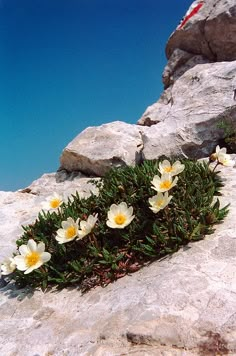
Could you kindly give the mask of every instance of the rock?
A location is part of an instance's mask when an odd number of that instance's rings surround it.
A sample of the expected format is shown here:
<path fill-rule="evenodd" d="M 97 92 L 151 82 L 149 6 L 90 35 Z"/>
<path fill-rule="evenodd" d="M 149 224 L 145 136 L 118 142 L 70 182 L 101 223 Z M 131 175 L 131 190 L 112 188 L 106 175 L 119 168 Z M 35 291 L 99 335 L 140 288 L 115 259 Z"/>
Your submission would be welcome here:
<path fill-rule="evenodd" d="M 33 292 L 28 289 L 17 289 L 10 283 L 0 290 L 0 354 L 5 356 L 18 355 L 30 356 L 34 355 L 103 356 L 127 355 L 148 356 L 184 356 L 236 354 L 236 301 L 235 297 L 236 289 L 236 181 L 235 168 L 222 167 L 221 175 L 225 182 L 220 199 L 223 206 L 230 203 L 230 212 L 225 221 L 217 226 L 214 234 L 208 236 L 203 240 L 190 244 L 171 256 L 155 262 L 133 274 L 123 278 L 105 288 L 97 287 L 82 296 L 79 290 L 73 288 L 43 293 L 38 290 Z M 4 246 L 11 249 L 13 240 L 17 237 L 14 228 L 34 218 L 37 209 L 33 210 L 37 195 L 17 192 L 15 193 L 1 193 L 1 201 L 0 212 L 5 212 L 9 225 L 2 228 L 0 232 L 0 252 Z"/>
<path fill-rule="evenodd" d="M 111 123 L 105 124 L 98 127 L 89 127 L 76 137 L 63 151 L 60 160 L 61 168 L 70 171 L 80 171 L 86 174 L 99 176 L 103 176 L 112 166 L 117 167 L 125 165 L 129 165 L 133 166 L 141 161 L 142 141 L 139 127 L 121 122 L 117 121 Z"/>
<path fill-rule="evenodd" d="M 165 90 L 158 102 L 147 108 L 137 125 L 126 124 L 121 122 L 115 122 L 95 127 L 88 128 L 75 138 L 64 150 L 61 156 L 61 169 L 68 171 L 80 171 L 86 174 L 102 176 L 112 167 L 118 167 L 124 165 L 134 166 L 144 159 L 153 159 L 163 155 L 174 156 L 178 155 L 193 158 L 203 157 L 211 153 L 219 139 L 223 138 L 223 130 L 217 129 L 217 124 L 223 120 L 235 122 L 236 108 L 236 102 L 234 98 L 234 88 L 236 88 L 236 61 L 195 64 L 196 56 L 190 58 L 185 64 L 185 72 L 181 75 L 176 71 L 177 79 L 174 84 Z M 199 56 L 199 62 L 205 61 Z M 179 71 L 184 67 L 180 66 Z M 186 69 L 188 65 L 190 69 Z"/>
<path fill-rule="evenodd" d="M 236 111 L 236 102 L 234 99 L 234 88 L 236 88 L 236 61 L 230 62 L 223 62 L 199 64 L 188 70 L 170 87 L 166 90 L 160 99 L 146 110 L 137 124 L 150 126 L 150 122 L 158 124 L 142 129 L 144 143 L 143 156 L 147 159 L 157 157 L 165 152 L 185 155 L 194 158 L 198 158 L 208 154 L 214 147 L 216 143 L 223 135 L 223 131 L 216 128 L 218 123 L 223 120 L 235 123 Z"/>
<path fill-rule="evenodd" d="M 166 48 L 166 53 L 168 60 L 176 48 L 180 49 L 192 54 L 202 55 L 212 61 L 230 61 L 236 59 L 236 5 L 234 0 L 214 0 L 200 1 L 194 1 L 181 23 L 169 38 Z"/>
<path fill-rule="evenodd" d="M 175 49 L 170 58 L 163 72 L 162 79 L 164 86 L 165 90 L 166 89 L 171 85 L 181 76 L 188 70 L 198 64 L 209 63 L 210 61 L 205 58 L 201 55 L 193 55 L 185 51 L 179 49 Z"/>
<path fill-rule="evenodd" d="M 70 194 L 75 194 L 76 191 L 79 191 L 81 197 L 88 197 L 92 191 L 95 195 L 98 192 L 94 184 L 90 183 L 91 178 L 86 177 L 79 172 L 68 172 L 65 170 L 60 170 L 55 173 L 51 173 L 42 175 L 39 179 L 35 180 L 27 189 L 29 193 L 39 195 L 43 197 L 47 196 L 55 192 L 62 194 L 66 197 L 72 195 Z M 94 180 L 98 180 L 100 178 L 93 178 Z"/>

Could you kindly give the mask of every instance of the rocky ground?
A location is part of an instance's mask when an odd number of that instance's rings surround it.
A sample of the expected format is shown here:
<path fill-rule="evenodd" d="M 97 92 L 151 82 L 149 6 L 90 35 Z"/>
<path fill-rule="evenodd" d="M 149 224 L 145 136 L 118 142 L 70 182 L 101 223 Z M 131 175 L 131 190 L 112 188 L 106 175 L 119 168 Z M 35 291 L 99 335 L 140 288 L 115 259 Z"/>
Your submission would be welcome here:
<path fill-rule="evenodd" d="M 0 289 L 0 354 L 6 356 L 21 355 L 25 356 L 74 355 L 116 356 L 123 355 L 171 356 L 206 355 L 236 355 L 236 183 L 235 168 L 222 167 L 221 175 L 225 183 L 221 200 L 222 205 L 230 204 L 230 213 L 222 224 L 218 225 L 214 234 L 207 236 L 204 240 L 191 244 L 172 256 L 156 262 L 129 276 L 123 278 L 105 288 L 98 287 L 83 295 L 76 289 L 71 288 L 60 291 L 51 291 L 44 294 L 40 291 L 18 290 L 11 283 Z M 20 225 L 27 223 L 35 217 L 38 211 L 37 203 L 41 196 L 28 193 L 1 192 L 1 221 L 5 220 L 0 233 L 1 254 L 12 251 L 16 237 L 20 234 Z M 52 175 L 46 176 L 40 181 L 55 182 Z M 36 189 L 37 181 L 31 187 Z M 80 180 L 85 178 L 78 178 L 77 187 Z M 82 185 L 84 191 L 86 186 Z"/>

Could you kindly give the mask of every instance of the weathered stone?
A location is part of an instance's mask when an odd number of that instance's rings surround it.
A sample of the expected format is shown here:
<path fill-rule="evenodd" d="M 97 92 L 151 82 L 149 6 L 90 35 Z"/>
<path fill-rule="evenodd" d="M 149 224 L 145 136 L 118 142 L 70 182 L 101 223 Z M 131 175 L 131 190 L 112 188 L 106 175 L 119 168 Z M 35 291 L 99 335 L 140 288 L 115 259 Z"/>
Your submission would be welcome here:
<path fill-rule="evenodd" d="M 45 293 L 23 289 L 17 290 L 11 283 L 2 288 L 0 294 L 0 354 L 6 356 L 19 355 L 30 356 L 34 355 L 103 356 L 131 355 L 144 356 L 184 356 L 236 354 L 236 297 L 236 257 L 235 253 L 236 243 L 236 193 L 235 168 L 222 167 L 221 175 L 225 182 L 220 199 L 222 206 L 230 203 L 230 213 L 223 223 L 218 225 L 214 234 L 207 236 L 204 240 L 190 244 L 172 256 L 153 263 L 130 276 L 126 276 L 105 288 L 96 288 L 83 295 L 76 289 L 65 289 L 59 292 L 53 291 Z M 16 227 L 34 217 L 36 211 L 31 211 L 38 196 L 27 193 L 5 193 L 2 196 L 0 211 L 7 213 L 5 217 L 9 225 L 2 228 L 0 232 L 0 252 L 5 245 L 12 249 L 12 243 L 17 234 L 9 223 Z M 12 234 L 4 234 L 8 228 Z"/>
<path fill-rule="evenodd" d="M 193 55 L 187 52 L 183 51 L 179 49 L 175 49 L 168 62 L 163 72 L 162 79 L 164 86 L 165 90 L 166 89 L 171 85 L 173 85 L 176 80 L 188 70 L 198 64 L 209 63 L 210 61 L 202 56 L 203 55 Z"/>
<path fill-rule="evenodd" d="M 168 60 L 176 48 L 183 50 L 192 54 L 200 54 L 212 61 L 230 61 L 236 59 L 236 7 L 235 0 L 212 0 L 202 1 L 196 0 L 191 6 L 181 23 L 169 38 L 166 48 L 166 53 Z M 201 3 L 203 5 L 199 8 L 198 5 Z M 198 12 L 193 10 L 198 8 Z"/>
<path fill-rule="evenodd" d="M 142 147 L 142 141 L 139 127 L 121 122 L 118 121 L 102 125 L 98 127 L 89 127 L 80 134 L 64 149 L 60 159 L 61 167 L 69 171 L 80 171 L 87 174 L 99 176 L 103 176 L 112 166 L 117 167 L 125 165 L 129 165 L 133 166 L 139 162 L 141 158 Z"/>
<path fill-rule="evenodd" d="M 232 122 L 236 124 L 236 102 L 234 98 L 234 88 L 236 88 L 236 61 L 226 62 L 199 64 L 188 70 L 170 87 L 166 90 L 158 102 L 149 107 L 138 122 L 141 125 L 145 125 L 149 126 L 150 122 L 158 124 L 142 129 L 144 145 L 143 153 L 144 157 L 148 159 L 160 156 L 162 154 L 175 153 L 197 158 L 208 154 L 213 148 L 218 139 L 223 136 L 223 131 L 216 128 L 218 123 L 223 120 Z"/>
<path fill-rule="evenodd" d="M 27 187 L 28 193 L 39 195 L 44 197 L 53 193 L 56 192 L 65 196 L 65 197 L 75 193 L 76 191 L 80 191 L 80 196 L 87 197 L 92 193 L 90 192 L 96 193 L 97 191 L 96 187 L 90 182 L 91 178 L 88 178 L 79 172 L 69 172 L 62 170 L 55 173 L 44 174 L 38 180 L 33 181 L 29 187 Z M 100 178 L 94 178 L 96 180 Z"/>

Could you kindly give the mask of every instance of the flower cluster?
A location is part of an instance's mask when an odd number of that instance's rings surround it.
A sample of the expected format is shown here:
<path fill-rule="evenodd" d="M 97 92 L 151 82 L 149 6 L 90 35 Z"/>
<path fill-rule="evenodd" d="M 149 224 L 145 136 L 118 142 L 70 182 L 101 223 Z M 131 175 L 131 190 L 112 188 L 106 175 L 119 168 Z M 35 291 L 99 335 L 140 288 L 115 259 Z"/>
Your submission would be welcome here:
<path fill-rule="evenodd" d="M 91 234 L 91 239 L 96 240 L 95 236 L 98 231 L 95 227 L 99 220 L 103 220 L 106 225 L 106 233 L 109 229 L 117 229 L 117 234 L 119 229 L 124 229 L 135 220 L 138 224 L 140 220 L 138 213 L 136 217 L 133 211 L 137 209 L 133 203 L 129 205 L 124 201 L 119 201 L 116 196 L 117 205 L 109 203 L 110 207 L 105 207 L 104 213 L 106 214 L 106 218 L 101 218 L 102 214 L 94 212 L 84 218 L 78 217 L 79 213 L 74 213 L 73 217 L 67 215 L 72 215 L 72 213 L 66 213 L 67 219 L 61 218 L 62 214 L 71 210 L 66 210 L 67 206 L 63 196 L 55 192 L 42 203 L 42 209 L 50 212 L 54 212 L 58 213 L 57 228 L 54 223 L 54 229 L 51 236 L 56 245 L 67 244 L 72 243 L 68 249 L 77 248 L 76 244 L 81 247 L 80 241 Z M 150 195 L 146 195 L 145 200 L 150 210 L 155 214 L 164 209 L 167 212 L 166 208 L 172 199 L 174 195 L 169 195 L 169 191 L 176 186 L 179 180 L 178 176 L 187 167 L 179 161 L 172 163 L 165 159 L 153 170 L 153 175 L 150 183 L 149 178 L 144 182 L 149 182 L 152 189 L 156 191 L 156 195 L 149 197 Z M 29 274 L 36 269 L 40 269 L 44 272 L 49 270 L 41 266 L 50 261 L 54 248 L 48 248 L 50 252 L 45 251 L 45 243 L 47 246 L 47 241 L 37 243 L 30 235 L 27 244 L 21 244 L 18 250 L 18 254 L 12 257 L 7 258 L 0 266 L 0 275 L 8 275 L 12 273 L 17 269 L 25 274 Z M 227 166 L 233 166 L 234 162 L 226 152 L 226 148 L 221 148 L 217 145 L 215 153 L 210 156 L 210 161 L 217 161 L 216 165 L 221 164 Z M 55 213 L 49 215 L 55 218 Z M 157 168 L 159 173 L 155 175 Z M 153 214 L 149 210 L 149 215 Z"/>
<path fill-rule="evenodd" d="M 40 267 L 51 259 L 51 255 L 49 252 L 45 252 L 45 244 L 41 241 L 38 245 L 33 239 L 29 239 L 27 245 L 22 244 L 19 248 L 19 255 L 5 260 L 1 266 L 1 274 L 6 275 L 11 274 L 16 269 L 23 271 L 27 274 Z M 177 184 L 178 178 L 174 177 L 184 170 L 184 165 L 177 161 L 172 165 L 168 160 L 165 160 L 159 164 L 159 172 L 161 173 L 161 177 L 155 175 L 152 181 L 152 188 L 156 190 L 158 194 L 149 199 L 150 209 L 155 213 L 164 208 L 168 205 L 172 197 L 173 196 L 168 196 L 168 191 Z M 60 244 L 64 244 L 76 240 L 81 240 L 92 232 L 98 219 L 98 213 L 94 216 L 90 214 L 86 220 L 82 220 L 78 217 L 75 221 L 72 217 L 68 217 L 67 220 L 61 222 L 61 228 L 58 229 L 55 236 L 56 241 Z M 123 229 L 131 223 L 135 217 L 132 206 L 129 207 L 125 201 L 120 203 L 111 205 L 107 213 L 107 218 L 106 225 L 113 229 Z M 50 211 L 54 211 L 59 209 L 64 201 L 62 196 L 54 192 L 53 195 L 49 196 L 42 204 L 42 209 Z"/>
<path fill-rule="evenodd" d="M 168 191 L 174 187 L 177 183 L 178 179 L 177 175 L 183 171 L 185 167 L 180 161 L 176 161 L 173 165 L 167 160 L 165 160 L 159 164 L 159 169 L 158 169 L 162 176 L 155 175 L 152 181 L 152 188 L 157 191 L 157 195 L 150 198 L 149 199 L 150 208 L 154 213 L 158 213 L 160 210 L 165 208 L 169 203 L 173 196 L 172 195 L 168 196 Z"/>
<path fill-rule="evenodd" d="M 95 216 L 91 215 L 90 214 L 87 220 L 81 220 L 81 222 L 79 217 L 76 221 L 70 217 L 66 219 L 68 220 L 62 221 L 61 225 L 63 227 L 57 230 L 56 240 L 57 240 L 59 244 L 63 244 L 75 240 L 73 239 L 79 240 L 90 234 L 94 227 L 96 223 L 97 219 L 97 213 Z"/>
<path fill-rule="evenodd" d="M 234 160 L 231 159 L 230 155 L 226 153 L 227 151 L 226 147 L 220 148 L 219 144 L 218 146 L 217 144 L 215 153 L 211 154 L 210 158 L 210 162 L 212 162 L 216 161 L 216 165 L 215 167 L 220 164 L 224 166 L 230 167 L 234 166 L 235 163 Z"/>
<path fill-rule="evenodd" d="M 38 245 L 33 239 L 29 239 L 27 245 L 20 245 L 19 250 L 20 254 L 12 258 L 6 259 L 1 266 L 1 271 L 2 275 L 7 275 L 13 273 L 16 268 L 21 271 L 24 271 L 24 274 L 27 274 L 40 267 L 45 263 L 49 261 L 51 257 L 51 253 L 45 252 L 45 244 L 41 241 Z"/>

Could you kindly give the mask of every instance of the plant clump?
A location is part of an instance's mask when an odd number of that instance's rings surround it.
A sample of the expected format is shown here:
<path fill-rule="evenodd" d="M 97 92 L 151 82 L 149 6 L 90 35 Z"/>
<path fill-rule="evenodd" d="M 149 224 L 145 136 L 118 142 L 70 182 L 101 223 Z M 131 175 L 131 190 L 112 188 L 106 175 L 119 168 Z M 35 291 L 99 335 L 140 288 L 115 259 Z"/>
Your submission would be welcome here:
<path fill-rule="evenodd" d="M 42 209 L 34 223 L 23 227 L 24 233 L 17 241 L 18 252 L 2 264 L 2 274 L 7 275 L 20 286 L 40 287 L 44 290 L 51 286 L 62 288 L 72 285 L 78 286 L 83 292 L 97 285 L 104 286 L 113 281 L 137 270 L 143 266 L 153 261 L 175 252 L 182 246 L 201 239 L 214 231 L 214 224 L 218 223 L 223 220 L 228 211 L 228 206 L 220 208 L 219 200 L 214 196 L 220 195 L 220 189 L 223 185 L 218 172 L 209 168 L 209 164 L 205 162 L 197 162 L 185 159 L 180 161 L 163 159 L 144 161 L 141 165 L 111 169 L 100 182 L 93 181 L 99 190 L 98 195 L 91 194 L 90 198 L 81 198 L 78 192 L 71 196 L 67 202 L 61 202 L 62 198 L 55 193 L 47 200 L 48 210 Z"/>

